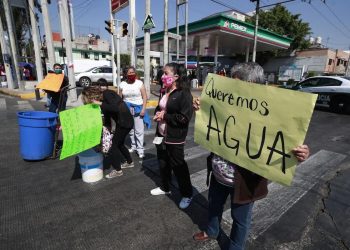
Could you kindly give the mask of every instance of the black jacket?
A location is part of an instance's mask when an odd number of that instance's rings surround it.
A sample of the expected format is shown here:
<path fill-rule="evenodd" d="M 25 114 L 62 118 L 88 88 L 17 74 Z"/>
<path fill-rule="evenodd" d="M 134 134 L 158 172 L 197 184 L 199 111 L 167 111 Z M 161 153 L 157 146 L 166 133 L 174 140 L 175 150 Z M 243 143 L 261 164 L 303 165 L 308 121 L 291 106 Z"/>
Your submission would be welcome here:
<path fill-rule="evenodd" d="M 193 112 L 192 101 L 192 97 L 191 92 L 187 89 L 176 89 L 170 93 L 167 103 L 166 108 L 166 112 L 164 116 L 164 119 L 166 123 L 166 131 L 165 142 L 176 143 L 184 142 L 186 138 L 188 131 L 189 123 L 191 119 Z M 158 126 L 156 132 L 157 136 L 162 136 L 158 132 Z M 159 105 L 155 111 L 160 111 Z"/>
<path fill-rule="evenodd" d="M 127 106 L 119 95 L 115 92 L 107 89 L 103 93 L 103 99 L 101 107 L 102 111 L 104 115 L 105 125 L 107 126 L 111 126 L 111 118 L 115 121 L 116 125 L 116 128 L 125 128 L 129 129 L 133 128 L 134 124 L 134 120 Z"/>

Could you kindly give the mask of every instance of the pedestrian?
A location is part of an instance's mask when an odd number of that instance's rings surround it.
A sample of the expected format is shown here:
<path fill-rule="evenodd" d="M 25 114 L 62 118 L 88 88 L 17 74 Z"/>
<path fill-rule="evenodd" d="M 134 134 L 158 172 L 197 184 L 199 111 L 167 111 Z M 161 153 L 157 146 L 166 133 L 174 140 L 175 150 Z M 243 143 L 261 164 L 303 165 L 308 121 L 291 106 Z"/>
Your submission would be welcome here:
<path fill-rule="evenodd" d="M 49 111 L 54 113 L 59 112 L 66 109 L 66 104 L 68 97 L 67 93 L 67 89 L 69 85 L 69 81 L 68 77 L 64 75 L 62 83 L 58 92 L 51 91 L 45 90 L 46 94 L 47 92 L 50 99 L 49 110 Z M 59 63 L 55 63 L 53 67 L 54 73 L 57 74 L 63 74 L 62 67 Z M 62 98 L 61 103 L 60 102 L 60 98 L 61 100 Z"/>
<path fill-rule="evenodd" d="M 29 68 L 26 66 L 23 68 L 23 79 L 28 81 L 29 79 L 30 81 L 30 74 L 31 76 Z"/>
<path fill-rule="evenodd" d="M 144 121 L 149 128 L 150 124 L 150 120 L 146 110 L 147 96 L 145 86 L 141 80 L 137 79 L 136 70 L 134 67 L 129 67 L 126 72 L 126 80 L 120 83 L 120 94 L 128 106 L 134 119 L 134 126 L 130 132 L 131 146 L 129 150 L 130 153 L 135 152 L 138 154 L 139 158 L 144 158 Z"/>
<path fill-rule="evenodd" d="M 208 224 L 206 230 L 195 234 L 193 237 L 195 241 L 204 241 L 210 239 L 217 239 L 220 232 L 220 224 L 222 217 L 224 206 L 229 194 L 231 198 L 231 211 L 232 223 L 230 237 L 230 250 L 239 250 L 243 249 L 249 232 L 251 221 L 254 201 L 264 198 L 268 192 L 266 179 L 250 171 L 224 159 L 216 154 L 211 153 L 208 158 L 207 162 L 208 166 L 208 170 L 212 169 L 208 196 L 209 208 L 208 217 Z M 236 78 L 245 81 L 257 83 L 264 83 L 264 78 L 263 69 L 257 63 L 245 63 L 237 65 L 232 68 L 231 75 Z M 307 145 L 302 145 L 295 148 L 293 152 L 296 158 L 301 162 L 307 159 L 309 155 L 309 149 Z M 198 97 L 194 102 L 194 107 L 196 111 L 200 108 L 200 102 Z"/>
<path fill-rule="evenodd" d="M 128 135 L 134 124 L 133 118 L 128 108 L 119 95 L 115 91 L 108 89 L 108 85 L 105 86 L 92 86 L 84 88 L 82 92 L 82 98 L 84 103 L 93 103 L 100 106 L 104 117 L 104 124 L 110 132 L 112 129 L 112 118 L 116 125 L 116 126 L 112 141 L 112 145 L 109 152 L 112 160 L 111 162 L 113 169 L 108 175 L 104 176 L 109 179 L 123 175 L 122 169 L 135 167 L 129 152 L 124 143 L 127 135 Z M 127 161 L 121 164 L 121 159 L 122 155 Z"/>
<path fill-rule="evenodd" d="M 3 82 L 7 81 L 6 80 L 6 76 L 5 67 L 3 64 L 0 64 L 0 83 Z"/>
<path fill-rule="evenodd" d="M 170 194 L 170 188 L 171 172 L 173 171 L 178 183 L 182 198 L 179 204 L 180 209 L 185 209 L 190 205 L 192 198 L 192 186 L 188 166 L 184 158 L 184 145 L 193 111 L 192 104 L 192 96 L 188 84 L 186 71 L 184 67 L 174 63 L 165 64 L 164 73 L 162 77 L 163 87 L 166 88 L 166 92 L 161 94 L 160 101 L 155 111 L 154 120 L 158 122 L 156 132 L 156 137 L 154 141 L 157 151 L 157 156 L 159 164 L 161 180 L 161 185 L 150 191 L 152 195 Z"/>

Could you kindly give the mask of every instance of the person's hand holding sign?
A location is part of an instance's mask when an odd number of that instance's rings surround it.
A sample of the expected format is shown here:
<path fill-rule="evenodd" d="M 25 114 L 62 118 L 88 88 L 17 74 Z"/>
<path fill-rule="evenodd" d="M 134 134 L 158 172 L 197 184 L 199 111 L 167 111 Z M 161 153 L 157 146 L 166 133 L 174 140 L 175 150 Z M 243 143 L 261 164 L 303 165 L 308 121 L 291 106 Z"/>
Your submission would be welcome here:
<path fill-rule="evenodd" d="M 297 159 L 299 162 L 303 162 L 304 161 L 309 157 L 310 151 L 308 146 L 306 145 L 302 145 L 300 146 L 299 146 L 293 149 L 292 151 L 294 155 Z"/>

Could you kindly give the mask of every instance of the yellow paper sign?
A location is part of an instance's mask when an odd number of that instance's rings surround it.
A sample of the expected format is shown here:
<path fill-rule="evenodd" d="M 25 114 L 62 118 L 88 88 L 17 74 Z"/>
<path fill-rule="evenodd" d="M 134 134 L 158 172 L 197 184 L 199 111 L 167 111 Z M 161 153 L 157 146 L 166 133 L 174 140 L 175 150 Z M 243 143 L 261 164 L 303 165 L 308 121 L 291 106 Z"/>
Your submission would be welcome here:
<path fill-rule="evenodd" d="M 47 90 L 55 92 L 59 92 L 61 86 L 63 81 L 64 75 L 65 74 L 59 74 L 49 73 L 37 86 L 37 88 L 45 90 Z"/>
<path fill-rule="evenodd" d="M 290 185 L 294 175 L 297 160 L 292 153 L 292 149 L 303 144 L 313 111 L 317 95 L 262 85 L 249 83 L 209 73 L 201 95 L 201 109 L 196 113 L 195 128 L 195 142 L 227 160 L 273 181 L 286 185 Z"/>

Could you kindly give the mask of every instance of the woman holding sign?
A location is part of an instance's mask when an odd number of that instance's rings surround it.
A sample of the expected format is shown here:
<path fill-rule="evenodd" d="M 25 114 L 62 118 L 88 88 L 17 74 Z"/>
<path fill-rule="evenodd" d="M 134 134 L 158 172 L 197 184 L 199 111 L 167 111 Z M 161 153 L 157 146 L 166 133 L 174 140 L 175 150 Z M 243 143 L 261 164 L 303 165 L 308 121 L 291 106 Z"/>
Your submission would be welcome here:
<path fill-rule="evenodd" d="M 159 163 L 161 179 L 161 186 L 150 191 L 152 195 L 170 194 L 170 189 L 169 185 L 171 178 L 171 171 L 173 171 L 176 177 L 182 198 L 178 206 L 182 209 L 186 209 L 190 204 L 192 199 L 192 186 L 189 172 L 187 164 L 184 158 L 184 145 L 188 130 L 189 122 L 191 119 L 193 111 L 192 104 L 192 96 L 187 85 L 187 78 L 186 69 L 175 63 L 165 64 L 162 80 L 165 91 L 161 93 L 162 95 L 154 117 L 153 119 L 158 122 L 156 132 L 156 136 L 154 140 L 157 150 L 157 156 Z"/>
<path fill-rule="evenodd" d="M 84 103 L 93 103 L 99 105 L 104 115 L 105 126 L 111 128 L 111 118 L 115 121 L 116 125 L 116 129 L 112 141 L 112 145 L 110 151 L 111 156 L 112 160 L 112 165 L 114 169 L 110 173 L 106 175 L 106 178 L 111 178 L 118 177 L 123 175 L 122 168 L 129 168 L 134 167 L 134 164 L 127 148 L 125 147 L 124 142 L 126 137 L 134 125 L 133 118 L 128 108 L 119 95 L 115 92 L 111 90 L 107 89 L 103 89 L 99 87 L 92 86 L 84 89 L 82 93 Z M 125 163 L 121 164 L 121 155 L 126 159 Z"/>
<path fill-rule="evenodd" d="M 230 238 L 230 245 L 229 249 L 239 250 L 243 249 L 249 232 L 252 215 L 252 210 L 254 201 L 264 198 L 268 192 L 266 179 L 250 171 L 224 159 L 216 154 L 211 153 L 207 160 L 208 170 L 208 177 L 212 172 L 210 183 L 208 197 L 209 206 L 208 223 L 206 230 L 195 234 L 193 237 L 195 241 L 204 241 L 210 239 L 217 239 L 220 231 L 220 224 L 222 217 L 224 206 L 228 196 L 231 195 L 231 210 L 232 224 Z M 263 83 L 264 77 L 262 67 L 255 63 L 244 63 L 236 65 L 232 68 L 231 75 L 235 78 L 248 82 Z M 306 160 L 309 155 L 309 149 L 307 145 L 302 145 L 294 148 L 293 153 L 299 162 Z M 193 106 L 197 111 L 200 107 L 200 102 L 198 98 L 194 100 Z"/>

